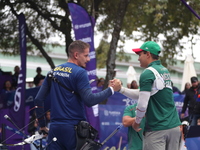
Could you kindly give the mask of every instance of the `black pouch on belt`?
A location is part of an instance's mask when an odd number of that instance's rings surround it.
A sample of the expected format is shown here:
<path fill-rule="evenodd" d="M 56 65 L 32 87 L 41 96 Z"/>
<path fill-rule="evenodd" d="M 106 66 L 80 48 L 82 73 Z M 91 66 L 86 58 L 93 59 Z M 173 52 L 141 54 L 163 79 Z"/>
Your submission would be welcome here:
<path fill-rule="evenodd" d="M 94 128 L 86 121 L 81 121 L 78 123 L 79 124 L 75 126 L 76 133 L 76 137 L 77 141 L 76 150 L 80 150 L 82 146 L 83 146 L 87 139 L 91 139 L 92 140 L 96 139 L 97 135 L 98 135 L 98 131 Z"/>

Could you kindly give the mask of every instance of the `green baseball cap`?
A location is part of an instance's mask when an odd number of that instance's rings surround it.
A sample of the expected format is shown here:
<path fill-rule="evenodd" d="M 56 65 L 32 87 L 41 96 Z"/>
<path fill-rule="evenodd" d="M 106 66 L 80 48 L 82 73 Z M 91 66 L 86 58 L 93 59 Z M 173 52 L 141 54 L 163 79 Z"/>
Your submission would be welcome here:
<path fill-rule="evenodd" d="M 152 41 L 148 41 L 144 43 L 140 48 L 132 49 L 132 51 L 133 51 L 137 54 L 142 51 L 148 51 L 153 54 L 155 55 L 159 55 L 160 51 L 160 47 L 156 42 Z"/>

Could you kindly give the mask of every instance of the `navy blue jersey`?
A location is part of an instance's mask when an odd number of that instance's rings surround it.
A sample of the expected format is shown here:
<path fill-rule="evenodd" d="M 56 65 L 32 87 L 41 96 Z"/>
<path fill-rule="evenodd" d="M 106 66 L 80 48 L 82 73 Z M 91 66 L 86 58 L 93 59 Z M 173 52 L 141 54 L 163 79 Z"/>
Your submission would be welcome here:
<path fill-rule="evenodd" d="M 37 110 L 36 108 L 37 115 L 39 118 L 39 122 L 41 127 L 45 127 L 45 123 L 44 119 L 40 118 L 44 112 L 44 101 L 48 93 L 50 94 L 51 106 L 51 124 L 64 124 L 62 123 L 76 124 L 81 120 L 86 120 L 85 110 L 84 105 L 91 106 L 97 104 L 112 95 L 112 91 L 111 88 L 107 88 L 107 89 L 98 93 L 92 93 L 87 72 L 85 69 L 78 66 L 76 64 L 67 62 L 58 66 L 54 69 L 53 75 L 63 84 L 68 88 L 74 91 L 79 94 L 74 94 L 66 89 L 56 82 L 50 80 L 52 84 L 48 84 L 50 83 L 46 77 L 35 99 L 35 106 L 39 106 Z"/>
<path fill-rule="evenodd" d="M 58 123 L 66 122 L 74 120 L 85 120 L 85 114 L 84 103 L 81 99 L 80 94 L 82 93 L 76 94 L 74 94 L 64 88 L 57 83 L 52 81 L 50 94 L 51 102 L 51 106 L 53 105 L 53 107 L 51 107 L 51 120 L 52 123 L 56 121 Z M 88 76 L 86 70 L 72 63 L 67 63 L 57 66 L 54 70 L 54 76 L 63 84 L 68 88 L 74 91 L 77 93 L 83 89 L 87 88 L 89 89 L 90 88 Z"/>

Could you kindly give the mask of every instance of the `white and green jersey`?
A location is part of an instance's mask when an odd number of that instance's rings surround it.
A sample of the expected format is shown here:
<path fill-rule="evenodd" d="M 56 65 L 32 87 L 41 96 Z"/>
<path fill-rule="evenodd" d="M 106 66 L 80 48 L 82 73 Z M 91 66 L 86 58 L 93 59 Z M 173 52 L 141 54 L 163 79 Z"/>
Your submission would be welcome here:
<path fill-rule="evenodd" d="M 170 74 L 168 70 L 163 66 L 161 64 L 159 60 L 150 63 L 148 67 L 152 67 L 157 70 L 157 71 L 164 80 L 165 84 L 165 87 L 161 90 L 160 90 L 155 94 L 150 96 L 150 98 L 147 109 L 146 114 L 146 120 L 145 131 L 154 131 L 170 129 L 178 126 L 181 125 L 181 124 L 175 105 L 174 101 L 172 88 L 171 83 Z M 150 70 L 149 69 L 145 69 L 142 74 L 141 74 L 139 83 L 140 85 L 140 91 L 147 91 L 151 92 L 155 77 L 154 73 Z"/>
<path fill-rule="evenodd" d="M 143 134 L 145 122 L 145 118 L 143 118 L 140 125 L 140 129 L 141 127 L 142 129 L 141 131 L 137 133 L 132 127 L 133 126 L 128 127 L 128 150 L 142 150 L 143 140 Z M 136 108 L 137 104 L 133 104 L 135 105 L 130 105 L 125 108 L 123 116 L 128 116 L 132 117 L 132 118 L 136 116 Z"/>

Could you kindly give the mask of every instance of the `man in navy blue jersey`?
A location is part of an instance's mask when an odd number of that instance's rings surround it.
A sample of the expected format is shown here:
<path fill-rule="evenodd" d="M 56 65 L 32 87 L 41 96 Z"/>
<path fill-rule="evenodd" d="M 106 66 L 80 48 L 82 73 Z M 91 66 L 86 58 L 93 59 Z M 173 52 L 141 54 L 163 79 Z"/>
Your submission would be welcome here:
<path fill-rule="evenodd" d="M 89 54 L 90 44 L 80 41 L 73 41 L 68 48 L 68 53 L 69 55 L 68 62 L 57 66 L 53 71 L 53 75 L 66 87 L 76 93 L 73 93 L 66 89 L 62 86 L 56 82 L 51 82 L 50 86 L 48 80 L 46 77 L 35 99 L 35 103 L 37 116 L 41 129 L 48 132 L 48 128 L 45 127 L 44 108 L 44 101 L 47 95 L 50 94 L 51 100 L 51 120 L 50 129 L 48 135 L 48 142 L 49 144 L 47 149 L 54 150 L 75 150 L 76 146 L 76 134 L 74 128 L 79 122 L 86 119 L 84 105 L 90 107 L 97 104 L 106 99 L 114 93 L 114 91 L 119 91 L 119 86 L 116 86 L 114 82 L 110 81 L 109 87 L 106 89 L 98 93 L 92 93 L 87 72 L 84 68 L 86 67 L 86 62 L 90 61 Z M 58 141 L 51 142 L 55 136 Z"/>

